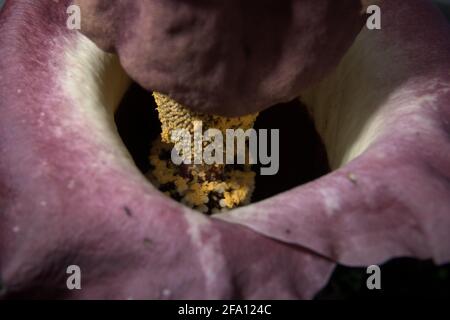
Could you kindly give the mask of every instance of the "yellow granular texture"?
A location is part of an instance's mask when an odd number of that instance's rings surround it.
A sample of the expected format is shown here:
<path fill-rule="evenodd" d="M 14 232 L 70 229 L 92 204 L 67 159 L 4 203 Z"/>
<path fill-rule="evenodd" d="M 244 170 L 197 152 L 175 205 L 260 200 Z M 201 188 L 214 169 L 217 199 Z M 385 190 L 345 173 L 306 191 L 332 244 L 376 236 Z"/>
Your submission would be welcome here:
<path fill-rule="evenodd" d="M 242 205 L 249 204 L 254 188 L 255 173 L 251 169 L 251 165 L 243 165 L 240 169 L 236 169 L 231 165 L 226 165 L 223 173 L 220 178 L 213 180 L 207 178 L 207 174 L 203 171 L 193 169 L 187 173 L 182 171 L 182 167 L 176 165 L 169 159 L 167 159 L 162 155 L 170 152 L 171 146 L 158 139 L 153 144 L 149 157 L 152 168 L 148 173 L 148 177 L 153 184 L 159 188 L 167 195 L 194 209 L 206 213 L 214 213 L 227 210 Z M 196 166 L 188 166 L 195 168 Z M 204 170 L 208 170 L 207 166 Z"/>
<path fill-rule="evenodd" d="M 224 117 L 220 116 L 203 114 L 196 112 L 190 110 L 169 97 L 160 93 L 154 92 L 153 94 L 157 107 L 162 127 L 161 137 L 163 142 L 171 143 L 170 136 L 172 130 L 177 129 L 187 129 L 192 134 L 194 129 L 193 124 L 196 121 L 202 121 L 203 125 L 203 130 L 214 128 L 225 132 L 226 129 L 241 129 L 246 130 L 253 127 L 253 126 L 258 114 L 254 114 L 237 117 Z"/>
<path fill-rule="evenodd" d="M 203 114 L 192 111 L 165 95 L 156 92 L 152 94 L 156 102 L 162 129 L 160 137 L 153 143 L 149 158 L 152 167 L 147 176 L 162 192 L 188 206 L 204 213 L 213 213 L 230 209 L 250 203 L 251 198 L 254 188 L 255 173 L 251 170 L 251 166 L 247 164 L 238 166 L 218 164 L 208 165 L 204 164 L 198 165 L 175 165 L 170 158 L 170 152 L 174 145 L 171 140 L 171 132 L 176 129 L 185 129 L 194 134 L 194 121 L 201 121 L 203 131 L 214 128 L 225 134 L 226 129 L 243 129 L 244 131 L 253 127 L 257 114 L 248 115 L 240 117 L 225 117 Z"/>

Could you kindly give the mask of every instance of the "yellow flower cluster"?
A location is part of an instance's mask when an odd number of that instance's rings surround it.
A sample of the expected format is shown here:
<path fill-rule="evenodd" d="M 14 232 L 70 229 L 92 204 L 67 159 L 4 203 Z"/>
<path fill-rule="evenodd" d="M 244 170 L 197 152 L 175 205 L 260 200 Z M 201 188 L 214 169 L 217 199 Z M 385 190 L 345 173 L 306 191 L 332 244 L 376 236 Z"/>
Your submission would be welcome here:
<path fill-rule="evenodd" d="M 241 129 L 245 130 L 252 128 L 257 116 L 256 114 L 232 118 L 203 114 L 192 111 L 166 96 L 159 93 L 154 93 L 162 129 L 160 137 L 153 143 L 149 157 L 151 166 L 148 176 L 151 182 L 167 195 L 180 202 L 199 211 L 209 214 L 231 209 L 249 203 L 254 189 L 255 174 L 251 169 L 251 165 L 247 164 L 242 165 L 204 164 L 188 164 L 175 165 L 171 160 L 171 152 L 173 145 L 170 139 L 172 130 L 179 129 L 185 129 L 192 133 L 194 129 L 193 121 L 202 121 L 205 130 L 215 128 L 223 132 L 227 129 Z"/>

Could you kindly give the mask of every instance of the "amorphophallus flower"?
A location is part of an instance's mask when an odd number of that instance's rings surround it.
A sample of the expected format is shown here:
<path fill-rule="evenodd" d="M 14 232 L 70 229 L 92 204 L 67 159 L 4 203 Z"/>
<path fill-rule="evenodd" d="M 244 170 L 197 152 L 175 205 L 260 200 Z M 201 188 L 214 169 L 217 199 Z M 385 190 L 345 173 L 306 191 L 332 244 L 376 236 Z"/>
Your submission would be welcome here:
<path fill-rule="evenodd" d="M 197 4 L 181 1 L 80 1 L 83 35 L 66 27 L 68 1 L 8 0 L 0 15 L 0 238 L 1 297 L 135 298 L 311 298 L 326 283 L 335 263 L 359 266 L 382 263 L 393 257 L 433 258 L 436 263 L 450 262 L 450 31 L 448 23 L 427 0 L 378 0 L 382 15 L 382 30 L 365 29 L 362 13 L 368 1 L 294 0 L 275 5 L 269 1 L 220 1 Z M 148 90 L 160 92 L 198 112 L 227 116 L 247 115 L 298 97 L 306 105 L 323 140 L 332 171 L 311 182 L 248 205 L 208 217 L 165 196 L 141 174 L 117 132 L 114 114 L 132 80 Z M 82 276 L 82 290 L 67 290 L 67 267 L 77 265 Z M 302 156 L 302 148 L 292 134 L 285 138 L 296 154 Z M 294 158 L 293 167 L 303 162 Z"/>

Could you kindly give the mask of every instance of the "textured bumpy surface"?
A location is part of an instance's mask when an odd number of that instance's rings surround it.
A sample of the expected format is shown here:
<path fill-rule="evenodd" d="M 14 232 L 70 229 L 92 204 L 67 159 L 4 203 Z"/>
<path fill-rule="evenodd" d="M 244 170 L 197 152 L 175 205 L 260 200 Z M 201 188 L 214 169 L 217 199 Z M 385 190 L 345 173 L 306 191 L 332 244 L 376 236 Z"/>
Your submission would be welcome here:
<path fill-rule="evenodd" d="M 336 71 L 301 97 L 312 110 L 336 171 L 322 178 L 266 200 L 213 218 L 208 218 L 165 197 L 145 179 L 135 166 L 115 131 L 112 114 L 129 81 L 114 56 L 104 53 L 83 36 L 65 28 L 67 1 L 8 1 L 0 14 L 0 294 L 4 298 L 23 297 L 62 298 L 311 298 L 327 281 L 335 261 L 353 265 L 367 265 L 400 256 L 431 258 L 440 263 L 450 261 L 450 87 L 450 31 L 446 20 L 425 0 L 386 0 L 381 2 L 383 13 L 383 30 L 362 32 Z M 66 287 L 66 267 L 79 264 L 82 271 L 82 291 L 69 291 Z"/>
<path fill-rule="evenodd" d="M 361 0 L 285 0 L 281 1 L 265 0 L 216 0 L 212 1 L 156 0 L 141 1 L 129 0 L 75 0 L 82 8 L 82 32 L 96 42 L 101 48 L 117 52 L 126 71 L 137 82 L 148 90 L 162 92 L 197 111 L 232 116 L 254 113 L 279 102 L 288 101 L 296 97 L 299 91 L 320 78 L 336 64 L 351 44 L 363 25 Z"/>
<path fill-rule="evenodd" d="M 246 131 L 252 128 L 257 117 L 257 114 L 231 118 L 195 112 L 162 94 L 156 92 L 153 94 L 156 103 L 162 130 L 161 135 L 153 143 L 150 155 L 151 169 L 147 175 L 153 184 L 170 197 L 190 207 L 205 213 L 214 213 L 235 208 L 250 203 L 255 181 L 255 174 L 252 170 L 248 156 L 248 144 L 239 145 L 233 141 L 235 152 L 239 151 L 245 155 L 245 163 L 237 164 L 237 158 L 235 154 L 233 164 L 225 164 L 226 156 L 224 143 L 227 129 Z M 203 150 L 207 148 L 209 143 L 203 139 L 204 132 L 210 129 L 219 131 L 223 140 L 219 142 L 223 151 L 213 150 L 222 153 L 215 155 L 220 163 L 204 163 Z M 184 163 L 175 165 L 171 159 L 171 151 L 175 146 L 183 159 L 188 160 L 189 164 Z M 176 135 L 177 131 L 191 136 L 187 141 L 181 136 Z M 201 163 L 194 164 L 196 158 L 201 159 Z"/>
<path fill-rule="evenodd" d="M 255 174 L 251 169 L 251 165 L 241 165 L 238 167 L 234 165 L 208 165 L 204 164 L 198 165 L 190 164 L 175 165 L 171 160 L 170 155 L 173 145 L 164 143 L 159 138 L 153 142 L 149 158 L 150 160 L 151 168 L 147 175 L 150 181 L 165 194 L 189 207 L 204 213 L 210 214 L 228 210 L 250 203 L 255 184 Z"/>

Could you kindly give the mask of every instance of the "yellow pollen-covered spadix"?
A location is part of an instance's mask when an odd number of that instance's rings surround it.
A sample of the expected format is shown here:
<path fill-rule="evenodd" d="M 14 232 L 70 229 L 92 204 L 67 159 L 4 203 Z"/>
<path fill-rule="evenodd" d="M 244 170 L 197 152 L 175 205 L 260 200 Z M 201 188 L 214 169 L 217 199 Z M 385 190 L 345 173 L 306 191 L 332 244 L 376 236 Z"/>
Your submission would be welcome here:
<path fill-rule="evenodd" d="M 226 164 L 175 164 L 171 158 L 171 152 L 175 142 L 171 140 L 173 130 L 182 129 L 194 134 L 194 123 L 202 122 L 202 130 L 217 129 L 225 134 L 227 129 L 243 129 L 244 131 L 253 127 L 257 114 L 248 115 L 240 117 L 225 117 L 214 115 L 209 115 L 195 112 L 177 102 L 165 95 L 155 92 L 153 95 L 155 99 L 162 129 L 160 137 L 153 142 L 150 154 L 151 169 L 148 174 L 149 180 L 163 192 L 174 199 L 194 209 L 209 214 L 231 209 L 249 203 L 254 189 L 255 174 L 251 169 L 251 165 L 247 163 L 242 165 Z M 192 146 L 191 154 L 195 153 Z"/>

